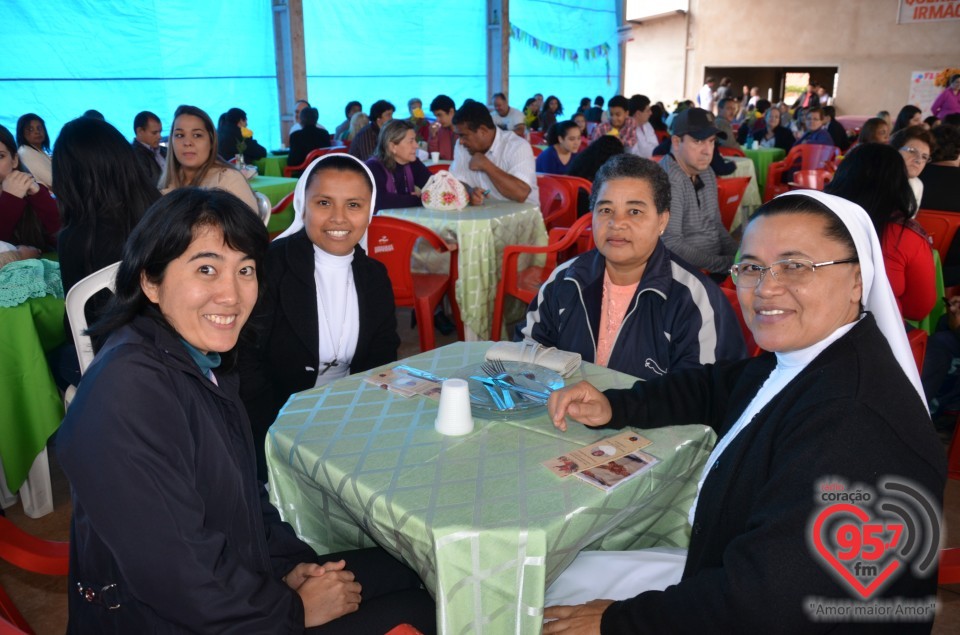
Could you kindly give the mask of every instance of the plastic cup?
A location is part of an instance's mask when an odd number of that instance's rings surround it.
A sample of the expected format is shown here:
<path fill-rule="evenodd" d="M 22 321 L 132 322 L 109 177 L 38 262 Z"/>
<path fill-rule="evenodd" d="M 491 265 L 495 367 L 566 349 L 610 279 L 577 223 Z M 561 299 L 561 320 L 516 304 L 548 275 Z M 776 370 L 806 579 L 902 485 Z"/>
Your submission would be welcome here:
<path fill-rule="evenodd" d="M 473 431 L 474 423 L 471 410 L 469 388 L 466 380 L 455 378 L 445 380 L 442 385 L 437 418 L 435 422 L 435 429 L 441 434 L 453 436 L 460 436 L 468 434 Z"/>
<path fill-rule="evenodd" d="M 439 162 L 440 158 L 440 153 L 438 152 L 431 152 L 430 155 L 430 160 L 434 163 L 435 163 Z"/>

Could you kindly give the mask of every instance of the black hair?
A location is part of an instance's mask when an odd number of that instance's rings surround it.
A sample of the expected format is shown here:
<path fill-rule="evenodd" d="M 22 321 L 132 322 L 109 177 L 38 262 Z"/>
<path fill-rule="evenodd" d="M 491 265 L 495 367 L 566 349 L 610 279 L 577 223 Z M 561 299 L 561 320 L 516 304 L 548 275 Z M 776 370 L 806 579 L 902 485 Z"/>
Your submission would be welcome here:
<path fill-rule="evenodd" d="M 505 94 L 501 92 L 497 92 L 493 96 L 494 101 L 497 97 L 501 98 L 505 101 L 507 101 L 507 98 Z"/>
<path fill-rule="evenodd" d="M 160 124 L 160 120 L 158 116 L 152 112 L 148 111 L 140 111 L 135 117 L 133 123 L 134 131 L 145 128 L 150 121 L 155 121 Z"/>
<path fill-rule="evenodd" d="M 345 109 L 345 115 L 348 119 L 351 117 L 350 110 L 355 107 L 362 111 L 362 106 L 361 102 L 353 100 L 355 101 L 350 101 L 346 104 Z"/>
<path fill-rule="evenodd" d="M 640 94 L 635 94 L 628 99 L 628 114 L 632 117 L 635 113 L 644 111 L 650 105 L 651 101 L 647 96 Z"/>
<path fill-rule="evenodd" d="M 86 332 L 98 342 L 102 342 L 111 334 L 141 315 L 147 315 L 173 331 L 172 327 L 161 314 L 157 306 L 148 299 L 141 286 L 141 275 L 154 283 L 162 283 L 168 265 L 184 253 L 200 231 L 207 228 L 217 228 L 223 233 L 224 241 L 229 247 L 254 259 L 258 283 L 263 281 L 262 264 L 269 244 L 267 231 L 262 221 L 239 198 L 223 190 L 192 187 L 183 187 L 165 195 L 152 205 L 126 241 L 116 280 L 116 290 L 100 318 Z M 221 354 L 224 369 L 230 369 L 236 360 L 236 348 Z"/>
<path fill-rule="evenodd" d="M 543 101 L 544 105 L 543 109 L 548 112 L 549 110 L 548 106 L 551 100 L 556 100 L 558 108 L 557 109 L 556 114 L 559 115 L 563 114 L 563 108 L 562 103 L 559 98 L 554 95 L 550 95 Z"/>
<path fill-rule="evenodd" d="M 590 107 L 591 103 L 591 102 L 589 97 L 583 97 L 580 101 L 579 107 L 581 110 L 585 110 Z"/>
<path fill-rule="evenodd" d="M 56 142 L 52 162 L 52 174 L 57 186 L 57 203 L 64 228 L 73 228 L 76 234 L 84 238 L 84 243 L 76 246 L 84 262 L 84 272 L 94 272 L 95 236 L 109 234 L 123 238 L 128 237 L 147 209 L 160 195 L 156 186 L 139 166 L 132 147 L 119 131 L 107 122 L 87 117 L 82 117 L 64 124 Z M 75 231 L 81 227 L 86 231 Z"/>
<path fill-rule="evenodd" d="M 101 121 L 105 121 L 105 117 L 100 111 L 93 109 L 88 109 L 83 113 L 82 117 L 92 118 L 97 119 Z"/>
<path fill-rule="evenodd" d="M 881 126 L 888 126 L 887 122 L 883 119 L 879 117 L 874 117 L 865 121 L 861 128 L 860 134 L 858 139 L 859 143 L 873 143 L 878 142 L 877 135 Z"/>
<path fill-rule="evenodd" d="M 0 142 L 13 157 L 17 157 L 17 147 L 15 139 L 12 133 L 4 126 L 0 125 Z M 18 160 L 18 164 L 15 169 L 22 172 L 25 171 L 21 163 Z"/>
<path fill-rule="evenodd" d="M 950 113 L 941 120 L 943 125 L 944 124 L 956 127 L 960 127 L 960 113 Z"/>
<path fill-rule="evenodd" d="M 877 143 L 860 144 L 846 155 L 837 170 L 832 181 L 826 185 L 824 192 L 839 196 L 861 206 L 870 217 L 878 236 L 882 239 L 888 225 L 892 223 L 905 225 L 919 205 L 909 184 L 905 163 L 897 150 L 889 145 Z"/>
<path fill-rule="evenodd" d="M 351 172 L 362 175 L 365 181 L 369 186 L 372 195 L 373 190 L 373 184 L 370 180 L 369 174 L 359 162 L 348 155 L 331 154 L 315 165 L 309 174 L 306 175 L 305 189 L 309 188 L 312 182 L 321 171 L 332 170 L 342 172 Z"/>
<path fill-rule="evenodd" d="M 821 217 L 826 221 L 827 225 L 824 233 L 824 237 L 840 242 L 849 252 L 851 257 L 859 257 L 852 235 L 839 217 L 830 209 L 815 199 L 800 193 L 780 196 L 760 206 L 748 222 L 748 226 L 758 218 L 789 214 L 806 214 Z"/>
<path fill-rule="evenodd" d="M 932 130 L 931 133 L 936 143 L 936 148 L 932 153 L 931 162 L 951 161 L 956 160 L 960 152 L 960 130 L 950 125 L 940 125 Z"/>
<path fill-rule="evenodd" d="M 920 109 L 913 105 L 909 104 L 904 106 L 901 109 L 896 118 L 893 125 L 892 134 L 910 126 L 910 121 L 916 114 L 921 113 Z"/>
<path fill-rule="evenodd" d="M 371 107 L 369 117 L 372 123 L 376 122 L 383 114 L 389 111 L 395 111 L 396 109 L 393 104 L 385 100 L 377 100 Z"/>
<path fill-rule="evenodd" d="M 831 105 L 826 105 L 821 107 L 822 113 L 826 116 L 832 118 L 830 119 L 835 119 L 836 115 L 836 108 Z"/>
<path fill-rule="evenodd" d="M 25 200 L 25 208 L 8 239 L 13 244 L 23 244 L 41 248 L 54 245 L 47 245 L 48 241 L 42 222 L 32 206 L 28 196 Z M 17 163 L 14 171 L 29 172 L 18 158 L 16 143 L 13 134 L 5 127 L 0 124 L 0 143 Z"/>
<path fill-rule="evenodd" d="M 301 111 L 299 119 L 302 127 L 315 127 L 317 124 L 319 116 L 318 109 L 311 107 L 307 107 Z"/>
<path fill-rule="evenodd" d="M 224 113 L 222 120 L 224 124 L 236 127 L 240 121 L 247 119 L 247 115 L 244 110 L 235 107 L 230 109 Z"/>
<path fill-rule="evenodd" d="M 434 98 L 431 102 L 429 108 L 431 113 L 438 111 L 448 112 L 452 110 L 456 110 L 454 100 L 447 95 L 441 94 Z"/>
<path fill-rule="evenodd" d="M 928 126 L 931 131 L 935 128 L 940 125 L 940 121 L 938 117 L 932 115 L 924 118 L 923 123 Z"/>
<path fill-rule="evenodd" d="M 50 138 L 44 121 L 40 116 L 33 113 L 27 113 L 19 118 L 16 127 L 16 141 L 17 147 L 30 144 L 26 140 L 25 131 L 27 126 L 33 121 L 39 121 L 44 128 L 44 138 L 40 146 L 45 150 L 49 152 L 50 148 Z"/>
<path fill-rule="evenodd" d="M 593 104 L 598 107 L 603 107 L 605 103 L 605 98 L 599 95 L 595 97 Z"/>
<path fill-rule="evenodd" d="M 564 138 L 571 129 L 575 128 L 579 129 L 579 127 L 574 120 L 565 120 L 567 121 L 557 122 L 550 126 L 545 137 L 545 143 L 550 146 L 560 143 L 560 139 Z"/>
<path fill-rule="evenodd" d="M 470 131 L 476 131 L 481 125 L 494 131 L 495 127 L 491 114 L 485 105 L 472 100 L 466 100 L 454 114 L 452 122 L 455 125 L 465 125 Z"/>
<path fill-rule="evenodd" d="M 662 105 L 659 102 L 651 106 L 651 114 L 649 122 L 655 131 L 669 131 L 664 120 L 665 115 L 665 111 Z"/>
<path fill-rule="evenodd" d="M 621 107 L 624 111 L 628 111 L 629 107 L 629 101 L 625 96 L 621 95 L 616 95 L 609 100 L 608 106 L 608 110 L 609 110 L 615 107 Z"/>
<path fill-rule="evenodd" d="M 755 107 L 756 111 L 764 115 L 766 112 L 772 105 L 770 101 L 766 99 L 758 99 Z"/>
<path fill-rule="evenodd" d="M 732 97 L 723 97 L 718 102 L 718 111 L 722 111 L 726 104 L 731 103 L 738 103 L 738 100 Z"/>
<path fill-rule="evenodd" d="M 579 176 L 592 182 L 601 166 L 611 157 L 625 152 L 625 148 L 622 142 L 616 137 L 609 135 L 602 135 L 581 152 L 576 154 L 569 164 L 567 174 L 571 176 Z"/>
<path fill-rule="evenodd" d="M 618 179 L 633 179 L 644 180 L 650 185 L 653 192 L 654 202 L 658 215 L 668 211 L 671 203 L 671 187 L 669 177 L 659 164 L 651 160 L 627 153 L 622 153 L 613 156 L 606 161 L 597 172 L 593 181 L 592 192 L 590 196 L 590 210 L 595 209 L 600 191 L 607 181 Z"/>

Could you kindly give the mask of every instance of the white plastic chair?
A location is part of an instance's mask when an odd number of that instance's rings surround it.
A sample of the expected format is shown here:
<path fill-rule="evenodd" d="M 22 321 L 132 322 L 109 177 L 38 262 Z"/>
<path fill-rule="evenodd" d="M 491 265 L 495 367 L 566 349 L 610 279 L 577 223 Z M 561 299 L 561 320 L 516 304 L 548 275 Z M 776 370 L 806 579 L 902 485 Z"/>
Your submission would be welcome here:
<path fill-rule="evenodd" d="M 272 203 L 266 195 L 260 192 L 253 192 L 257 200 L 258 208 L 257 213 L 266 227 L 269 223 L 272 212 Z"/>
<path fill-rule="evenodd" d="M 65 305 L 66 313 L 77 351 L 81 376 L 93 360 L 94 352 L 91 338 L 83 333 L 88 326 L 84 309 L 89 299 L 98 292 L 104 289 L 115 291 L 116 276 L 120 263 L 116 262 L 87 276 L 75 284 L 66 295 Z"/>

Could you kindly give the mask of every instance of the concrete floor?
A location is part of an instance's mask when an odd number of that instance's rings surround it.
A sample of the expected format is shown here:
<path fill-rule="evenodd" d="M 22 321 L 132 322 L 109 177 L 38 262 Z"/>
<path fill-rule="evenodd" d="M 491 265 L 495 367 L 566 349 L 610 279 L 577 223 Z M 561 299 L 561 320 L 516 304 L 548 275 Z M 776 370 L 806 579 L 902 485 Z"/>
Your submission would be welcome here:
<path fill-rule="evenodd" d="M 42 576 L 20 571 L 0 561 L 0 584 L 8 593 L 38 635 L 62 634 L 65 630 L 67 615 L 67 591 L 64 578 Z M 55 462 L 51 451 L 51 471 L 55 509 L 53 513 L 39 519 L 30 519 L 24 515 L 19 504 L 5 510 L 8 517 L 16 524 L 32 534 L 50 540 L 68 540 L 71 509 L 68 484 Z M 933 631 L 937 635 L 952 635 L 960 632 L 960 585 L 941 586 L 938 593 L 939 607 Z M 960 481 L 949 481 L 946 491 L 944 515 L 944 524 L 947 529 L 944 546 L 960 547 L 960 532 L 949 532 L 950 528 L 960 527 Z M 416 328 L 410 328 L 410 311 L 398 309 L 399 330 L 402 340 L 399 356 L 403 358 L 420 352 Z M 456 341 L 456 336 L 442 336 L 437 332 L 437 345 L 441 346 Z"/>

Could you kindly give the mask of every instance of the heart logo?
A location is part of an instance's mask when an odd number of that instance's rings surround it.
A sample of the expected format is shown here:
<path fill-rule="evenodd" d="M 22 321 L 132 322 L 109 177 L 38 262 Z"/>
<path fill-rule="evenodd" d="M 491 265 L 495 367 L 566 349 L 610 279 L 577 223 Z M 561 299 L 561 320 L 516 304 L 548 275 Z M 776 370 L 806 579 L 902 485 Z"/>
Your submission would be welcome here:
<path fill-rule="evenodd" d="M 812 540 L 817 554 L 857 593 L 865 600 L 870 599 L 890 577 L 900 569 L 902 563 L 894 554 L 903 530 L 903 524 L 872 522 L 869 514 L 853 504 L 841 503 L 827 507 L 817 516 L 812 529 Z M 889 533 L 891 537 L 888 541 L 883 541 L 883 535 Z M 824 527 L 828 527 L 829 534 L 824 535 Z"/>

